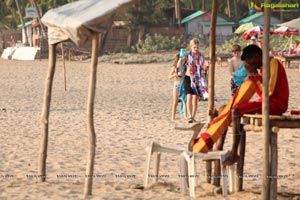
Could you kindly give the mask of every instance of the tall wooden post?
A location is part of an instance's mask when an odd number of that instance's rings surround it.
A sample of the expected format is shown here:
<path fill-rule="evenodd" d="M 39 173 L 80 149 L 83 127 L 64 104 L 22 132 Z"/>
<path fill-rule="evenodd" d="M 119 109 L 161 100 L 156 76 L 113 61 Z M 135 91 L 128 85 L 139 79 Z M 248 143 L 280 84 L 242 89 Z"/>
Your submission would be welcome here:
<path fill-rule="evenodd" d="M 235 185 L 235 192 L 238 192 L 243 190 L 244 165 L 245 152 L 246 148 L 246 133 L 244 130 L 240 130 L 240 133 L 238 134 L 241 134 L 240 138 L 240 142 L 238 148 L 239 158 L 240 156 L 239 162 L 238 160 L 236 168 Z"/>
<path fill-rule="evenodd" d="M 209 69 L 208 88 L 209 97 L 208 100 L 208 117 L 207 121 L 210 123 L 211 122 L 213 117 L 214 103 L 214 98 L 215 90 L 214 92 L 215 72 L 215 48 L 216 42 L 215 38 L 216 32 L 216 23 L 218 7 L 218 0 L 213 0 L 212 9 L 212 16 L 210 30 L 210 65 Z M 207 162 L 206 166 L 207 170 L 207 181 L 211 183 L 211 163 Z"/>
<path fill-rule="evenodd" d="M 49 45 L 49 57 L 48 72 L 46 80 L 44 95 L 43 106 L 41 122 L 42 120 L 42 129 L 40 147 L 39 153 L 38 174 L 38 180 L 43 183 L 46 179 L 46 161 L 47 155 L 48 137 L 49 115 L 50 110 L 51 96 L 53 82 L 54 72 L 55 74 L 56 58 L 56 45 L 58 44 L 53 44 Z"/>
<path fill-rule="evenodd" d="M 263 87 L 263 99 L 262 106 L 263 122 L 262 120 L 263 126 L 263 130 L 262 132 L 264 137 L 263 138 L 263 168 L 262 185 L 263 183 L 262 192 L 262 199 L 270 199 L 270 174 L 271 169 L 270 152 L 271 139 L 269 116 L 269 80 L 270 74 L 269 76 L 270 71 L 269 60 L 269 37 L 270 23 L 271 9 L 269 8 L 265 8 L 264 13 L 264 20 L 263 47 Z M 266 5 L 267 4 L 271 4 L 271 0 L 265 0 Z"/>
<path fill-rule="evenodd" d="M 277 143 L 278 138 L 278 134 L 279 128 L 276 127 L 275 129 L 277 129 L 275 132 L 273 127 L 272 129 L 271 136 L 271 166 L 270 173 L 272 178 L 270 181 L 270 199 L 277 199 L 277 180 L 276 175 L 277 177 L 278 163 L 278 145 L 277 147 L 278 141 Z"/>
<path fill-rule="evenodd" d="M 64 90 L 66 91 L 67 90 L 66 79 L 66 73 L 65 58 L 65 51 L 63 45 L 63 41 L 61 44 L 62 57 L 63 67 L 64 81 Z"/>
<path fill-rule="evenodd" d="M 87 112 L 88 120 L 87 118 L 88 138 L 88 153 L 86 170 L 85 181 L 84 190 L 84 194 L 85 196 L 90 195 L 92 195 L 93 173 L 94 169 L 94 165 L 96 146 L 96 136 L 94 126 L 94 103 L 96 87 L 97 69 L 98 60 L 99 38 L 99 33 L 93 33 L 92 46 L 92 53 L 91 58 L 90 73 L 89 88 L 88 95 L 87 108 Z"/>

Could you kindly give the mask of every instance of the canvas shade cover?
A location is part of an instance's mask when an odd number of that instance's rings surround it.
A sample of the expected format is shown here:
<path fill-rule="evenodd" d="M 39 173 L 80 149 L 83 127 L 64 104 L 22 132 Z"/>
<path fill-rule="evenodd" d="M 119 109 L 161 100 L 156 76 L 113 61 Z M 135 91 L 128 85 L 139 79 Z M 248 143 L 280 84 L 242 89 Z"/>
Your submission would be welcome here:
<path fill-rule="evenodd" d="M 75 2 L 67 4 L 58 8 L 49 10 L 41 19 L 44 24 L 48 27 L 48 40 L 49 44 L 54 44 L 65 41 L 69 40 L 73 41 L 76 45 L 81 46 L 91 37 L 93 32 L 103 32 L 110 25 L 111 21 L 110 19 L 119 11 L 132 4 L 138 0 L 80 0 Z"/>

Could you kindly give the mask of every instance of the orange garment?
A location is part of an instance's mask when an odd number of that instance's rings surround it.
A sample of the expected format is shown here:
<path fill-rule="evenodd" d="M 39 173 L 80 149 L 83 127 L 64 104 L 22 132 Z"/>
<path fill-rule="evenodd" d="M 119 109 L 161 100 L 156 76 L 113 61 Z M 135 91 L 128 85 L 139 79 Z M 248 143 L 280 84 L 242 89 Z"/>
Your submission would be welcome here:
<path fill-rule="evenodd" d="M 237 108 L 241 114 L 250 113 L 248 114 L 261 113 L 262 111 L 262 91 L 263 87 L 262 80 L 262 75 L 256 76 L 249 76 L 249 79 L 244 82 L 236 93 L 232 98 L 227 104 L 218 117 L 213 120 L 205 133 L 201 133 L 200 137 L 194 140 L 193 148 L 193 152 L 207 152 L 211 149 L 213 145 L 224 133 L 227 129 L 231 122 L 231 108 Z M 270 71 L 269 90 L 270 110 L 270 114 L 275 115 L 280 115 L 286 111 L 288 107 L 289 90 L 287 77 L 285 71 L 285 70 L 279 61 L 273 58 L 270 61 Z M 258 101 L 249 101 L 255 92 L 260 97 Z"/>

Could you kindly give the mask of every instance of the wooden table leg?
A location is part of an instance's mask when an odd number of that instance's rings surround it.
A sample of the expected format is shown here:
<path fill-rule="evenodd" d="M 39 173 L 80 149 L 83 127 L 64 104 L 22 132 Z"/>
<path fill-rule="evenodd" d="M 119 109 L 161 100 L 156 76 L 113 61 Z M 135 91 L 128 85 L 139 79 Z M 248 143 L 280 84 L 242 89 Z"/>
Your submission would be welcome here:
<path fill-rule="evenodd" d="M 239 160 L 237 163 L 236 175 L 235 180 L 235 187 L 234 191 L 237 192 L 242 191 L 243 189 L 243 173 L 244 165 L 246 142 L 246 133 L 244 130 L 242 133 L 241 131 L 241 136 L 239 146 L 239 151 L 238 149 L 240 159 Z"/>
<path fill-rule="evenodd" d="M 272 130 L 271 137 L 271 170 L 270 175 L 271 173 L 270 186 L 270 199 L 275 200 L 277 199 L 277 178 L 278 160 L 278 156 L 277 139 L 278 137 L 277 132 L 273 132 Z"/>
<path fill-rule="evenodd" d="M 286 67 L 289 68 L 290 68 L 290 60 L 287 60 L 286 63 Z"/>

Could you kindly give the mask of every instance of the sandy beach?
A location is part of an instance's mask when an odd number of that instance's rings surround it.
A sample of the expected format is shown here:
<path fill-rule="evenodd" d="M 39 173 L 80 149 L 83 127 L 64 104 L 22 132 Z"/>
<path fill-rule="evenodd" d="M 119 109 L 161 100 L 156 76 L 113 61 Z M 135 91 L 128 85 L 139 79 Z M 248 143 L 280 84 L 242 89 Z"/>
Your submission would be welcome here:
<path fill-rule="evenodd" d="M 0 128 L 0 200 L 13 199 L 17 200 L 26 199 L 84 199 L 83 190 L 87 153 L 87 123 L 86 106 L 89 76 L 89 62 L 72 61 L 66 62 L 67 91 L 64 90 L 64 79 L 62 63 L 58 58 L 52 94 L 49 128 L 49 139 L 47 165 L 47 181 L 39 184 L 37 180 L 38 157 L 41 128 L 41 115 L 43 96 L 48 65 L 48 60 L 23 61 L 7 60 L 0 59 Z M 161 166 L 159 182 L 146 189 L 136 189 L 143 184 L 143 177 L 146 156 L 145 147 L 153 140 L 172 146 L 181 146 L 186 147 L 191 136 L 192 132 L 175 130 L 171 117 L 172 90 L 173 82 L 167 79 L 172 62 L 162 62 L 146 64 L 116 64 L 108 62 L 99 62 L 98 68 L 94 118 L 97 137 L 96 157 L 94 172 L 93 195 L 87 199 L 113 200 L 130 199 L 192 199 L 187 195 L 181 194 L 179 188 L 179 156 L 163 154 L 161 158 Z M 204 184 L 196 190 L 197 199 L 226 199 L 231 200 L 245 199 L 250 200 L 261 199 L 263 138 L 261 132 L 248 132 L 244 173 L 250 176 L 244 178 L 244 191 L 224 197 L 219 194 L 214 194 L 211 186 Z M 299 142 L 300 138 L 300 129 L 282 129 L 279 133 L 278 141 L 279 151 L 278 175 L 282 177 L 278 179 L 278 199 L 300 199 L 300 160 L 297 159 L 300 154 Z M 227 64 L 215 69 L 216 108 L 224 104 L 230 99 L 230 90 Z M 296 63 L 286 70 L 289 79 L 290 89 L 290 96 L 288 113 L 292 110 L 300 110 L 300 96 L 299 67 L 300 63 Z M 207 113 L 207 101 L 200 101 L 198 107 L 197 120 L 205 122 Z M 205 177 L 205 163 L 200 163 L 196 166 L 202 181 Z M 232 142 L 231 130 L 229 129 L 225 146 L 225 150 L 230 150 Z M 177 121 L 183 120 L 181 115 L 177 115 Z M 150 178 L 150 183 L 155 180 Z"/>

